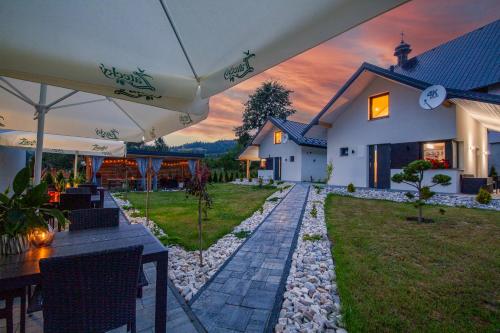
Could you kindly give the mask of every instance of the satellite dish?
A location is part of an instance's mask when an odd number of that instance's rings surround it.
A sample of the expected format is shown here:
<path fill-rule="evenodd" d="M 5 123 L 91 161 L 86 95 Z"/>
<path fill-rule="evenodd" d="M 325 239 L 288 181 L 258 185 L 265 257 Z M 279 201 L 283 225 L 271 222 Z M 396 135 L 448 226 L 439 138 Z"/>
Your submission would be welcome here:
<path fill-rule="evenodd" d="M 282 138 L 282 142 L 285 143 L 287 143 L 288 139 L 288 134 L 284 133 Z"/>
<path fill-rule="evenodd" d="M 431 110 L 436 108 L 442 104 L 446 98 L 446 90 L 443 86 L 439 85 L 433 85 L 424 90 L 421 94 L 419 100 L 420 107 L 426 110 Z"/>

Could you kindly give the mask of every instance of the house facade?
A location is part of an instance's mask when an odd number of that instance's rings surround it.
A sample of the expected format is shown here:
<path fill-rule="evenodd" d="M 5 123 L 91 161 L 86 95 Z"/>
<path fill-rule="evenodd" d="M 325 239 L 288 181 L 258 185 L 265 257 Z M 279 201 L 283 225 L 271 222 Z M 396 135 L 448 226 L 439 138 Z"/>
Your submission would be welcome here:
<path fill-rule="evenodd" d="M 326 130 L 322 128 L 317 129 L 312 129 L 310 136 L 304 136 L 300 133 L 306 128 L 307 124 L 286 120 L 271 117 L 259 130 L 250 143 L 239 156 L 240 160 L 247 161 L 247 165 L 252 161 L 259 163 L 259 168 L 258 175 L 264 179 L 282 180 L 289 181 L 318 181 L 326 179 Z"/>
<path fill-rule="evenodd" d="M 399 63 L 387 69 L 364 63 L 302 133 L 306 136 L 318 126 L 323 127 L 327 134 L 327 161 L 332 162 L 334 169 L 330 184 L 345 186 L 351 183 L 358 187 L 407 190 L 408 186 L 391 182 L 391 177 L 411 161 L 418 159 L 426 159 L 447 169 L 429 170 L 426 177 L 430 179 L 436 173 L 448 174 L 452 179 L 451 186 L 434 188 L 437 192 L 466 193 L 477 191 L 478 184 L 489 185 L 488 172 L 488 130 L 500 130 L 500 97 L 498 93 L 500 70 L 498 63 L 498 46 L 500 42 L 500 20 L 409 59 L 408 55 L 411 51 L 410 45 L 402 40 L 394 52 Z M 424 89 L 438 83 L 447 89 L 446 101 L 433 110 L 423 110 L 419 104 L 419 96 Z"/>

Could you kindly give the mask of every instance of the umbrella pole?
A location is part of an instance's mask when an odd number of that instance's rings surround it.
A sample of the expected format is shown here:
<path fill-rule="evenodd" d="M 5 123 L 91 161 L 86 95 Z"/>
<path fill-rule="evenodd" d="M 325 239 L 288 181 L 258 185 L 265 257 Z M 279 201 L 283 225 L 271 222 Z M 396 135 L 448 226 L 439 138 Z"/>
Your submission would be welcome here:
<path fill-rule="evenodd" d="M 37 112 L 37 138 L 35 155 L 34 174 L 34 185 L 40 184 L 41 178 L 42 160 L 43 154 L 43 150 L 44 128 L 45 116 L 47 109 L 46 105 L 47 87 L 43 82 L 40 86 L 39 104 L 36 108 Z"/>
<path fill-rule="evenodd" d="M 78 152 L 75 152 L 74 163 L 74 181 L 76 184 L 78 177 Z"/>
<path fill-rule="evenodd" d="M 151 163 L 152 161 L 150 156 L 148 163 L 147 174 L 147 180 L 146 185 L 147 189 L 146 198 L 146 221 L 148 224 L 149 220 L 149 195 L 151 182 L 150 171 L 151 167 Z"/>

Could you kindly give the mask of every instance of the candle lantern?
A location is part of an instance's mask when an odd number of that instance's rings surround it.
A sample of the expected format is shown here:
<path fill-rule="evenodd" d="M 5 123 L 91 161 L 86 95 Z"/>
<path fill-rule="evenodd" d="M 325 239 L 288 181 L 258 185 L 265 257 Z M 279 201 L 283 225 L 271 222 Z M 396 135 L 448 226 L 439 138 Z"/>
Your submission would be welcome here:
<path fill-rule="evenodd" d="M 51 245 L 52 241 L 53 241 L 55 233 L 53 229 L 49 224 L 48 228 L 39 227 L 32 230 L 29 237 L 32 244 L 37 247 L 42 247 Z"/>

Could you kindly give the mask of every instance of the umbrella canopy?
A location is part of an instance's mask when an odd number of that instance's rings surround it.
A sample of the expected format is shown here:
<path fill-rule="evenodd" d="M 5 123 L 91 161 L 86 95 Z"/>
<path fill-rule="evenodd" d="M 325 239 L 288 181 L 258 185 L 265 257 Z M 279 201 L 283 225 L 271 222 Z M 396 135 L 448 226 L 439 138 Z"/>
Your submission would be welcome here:
<path fill-rule="evenodd" d="M 113 98 L 51 86 L 46 86 L 45 104 L 50 106 L 45 114 L 44 132 L 49 134 L 82 137 L 89 138 L 138 142 L 143 140 L 150 141 L 156 138 L 184 128 L 205 119 L 208 113 L 208 101 L 199 100 L 178 105 L 178 111 L 174 111 Z M 37 123 L 34 119 L 36 105 L 39 101 L 42 85 L 32 82 L 0 77 L 0 102 L 0 129 L 20 130 L 30 132 L 37 132 Z M 191 114 L 192 109 L 202 110 L 202 114 Z"/>
<path fill-rule="evenodd" d="M 74 154 L 100 156 L 123 157 L 126 151 L 126 147 L 124 141 L 117 141 L 103 140 L 55 135 L 44 135 L 44 152 L 67 154 Z M 0 146 L 4 146 L 32 150 L 36 149 L 36 133 L 19 131 L 0 131 Z"/>
<path fill-rule="evenodd" d="M 316 45 L 407 1 L 403 0 L 272 0 L 237 1 L 233 0 L 163 0 L 151 1 L 121 0 L 74 0 L 70 1 L 50 0 L 19 0 L 0 2 L 0 75 L 49 84 L 179 111 L 179 106 L 198 97 L 206 98 L 220 92 Z M 203 114 L 203 109 L 194 108 L 191 113 Z"/>

